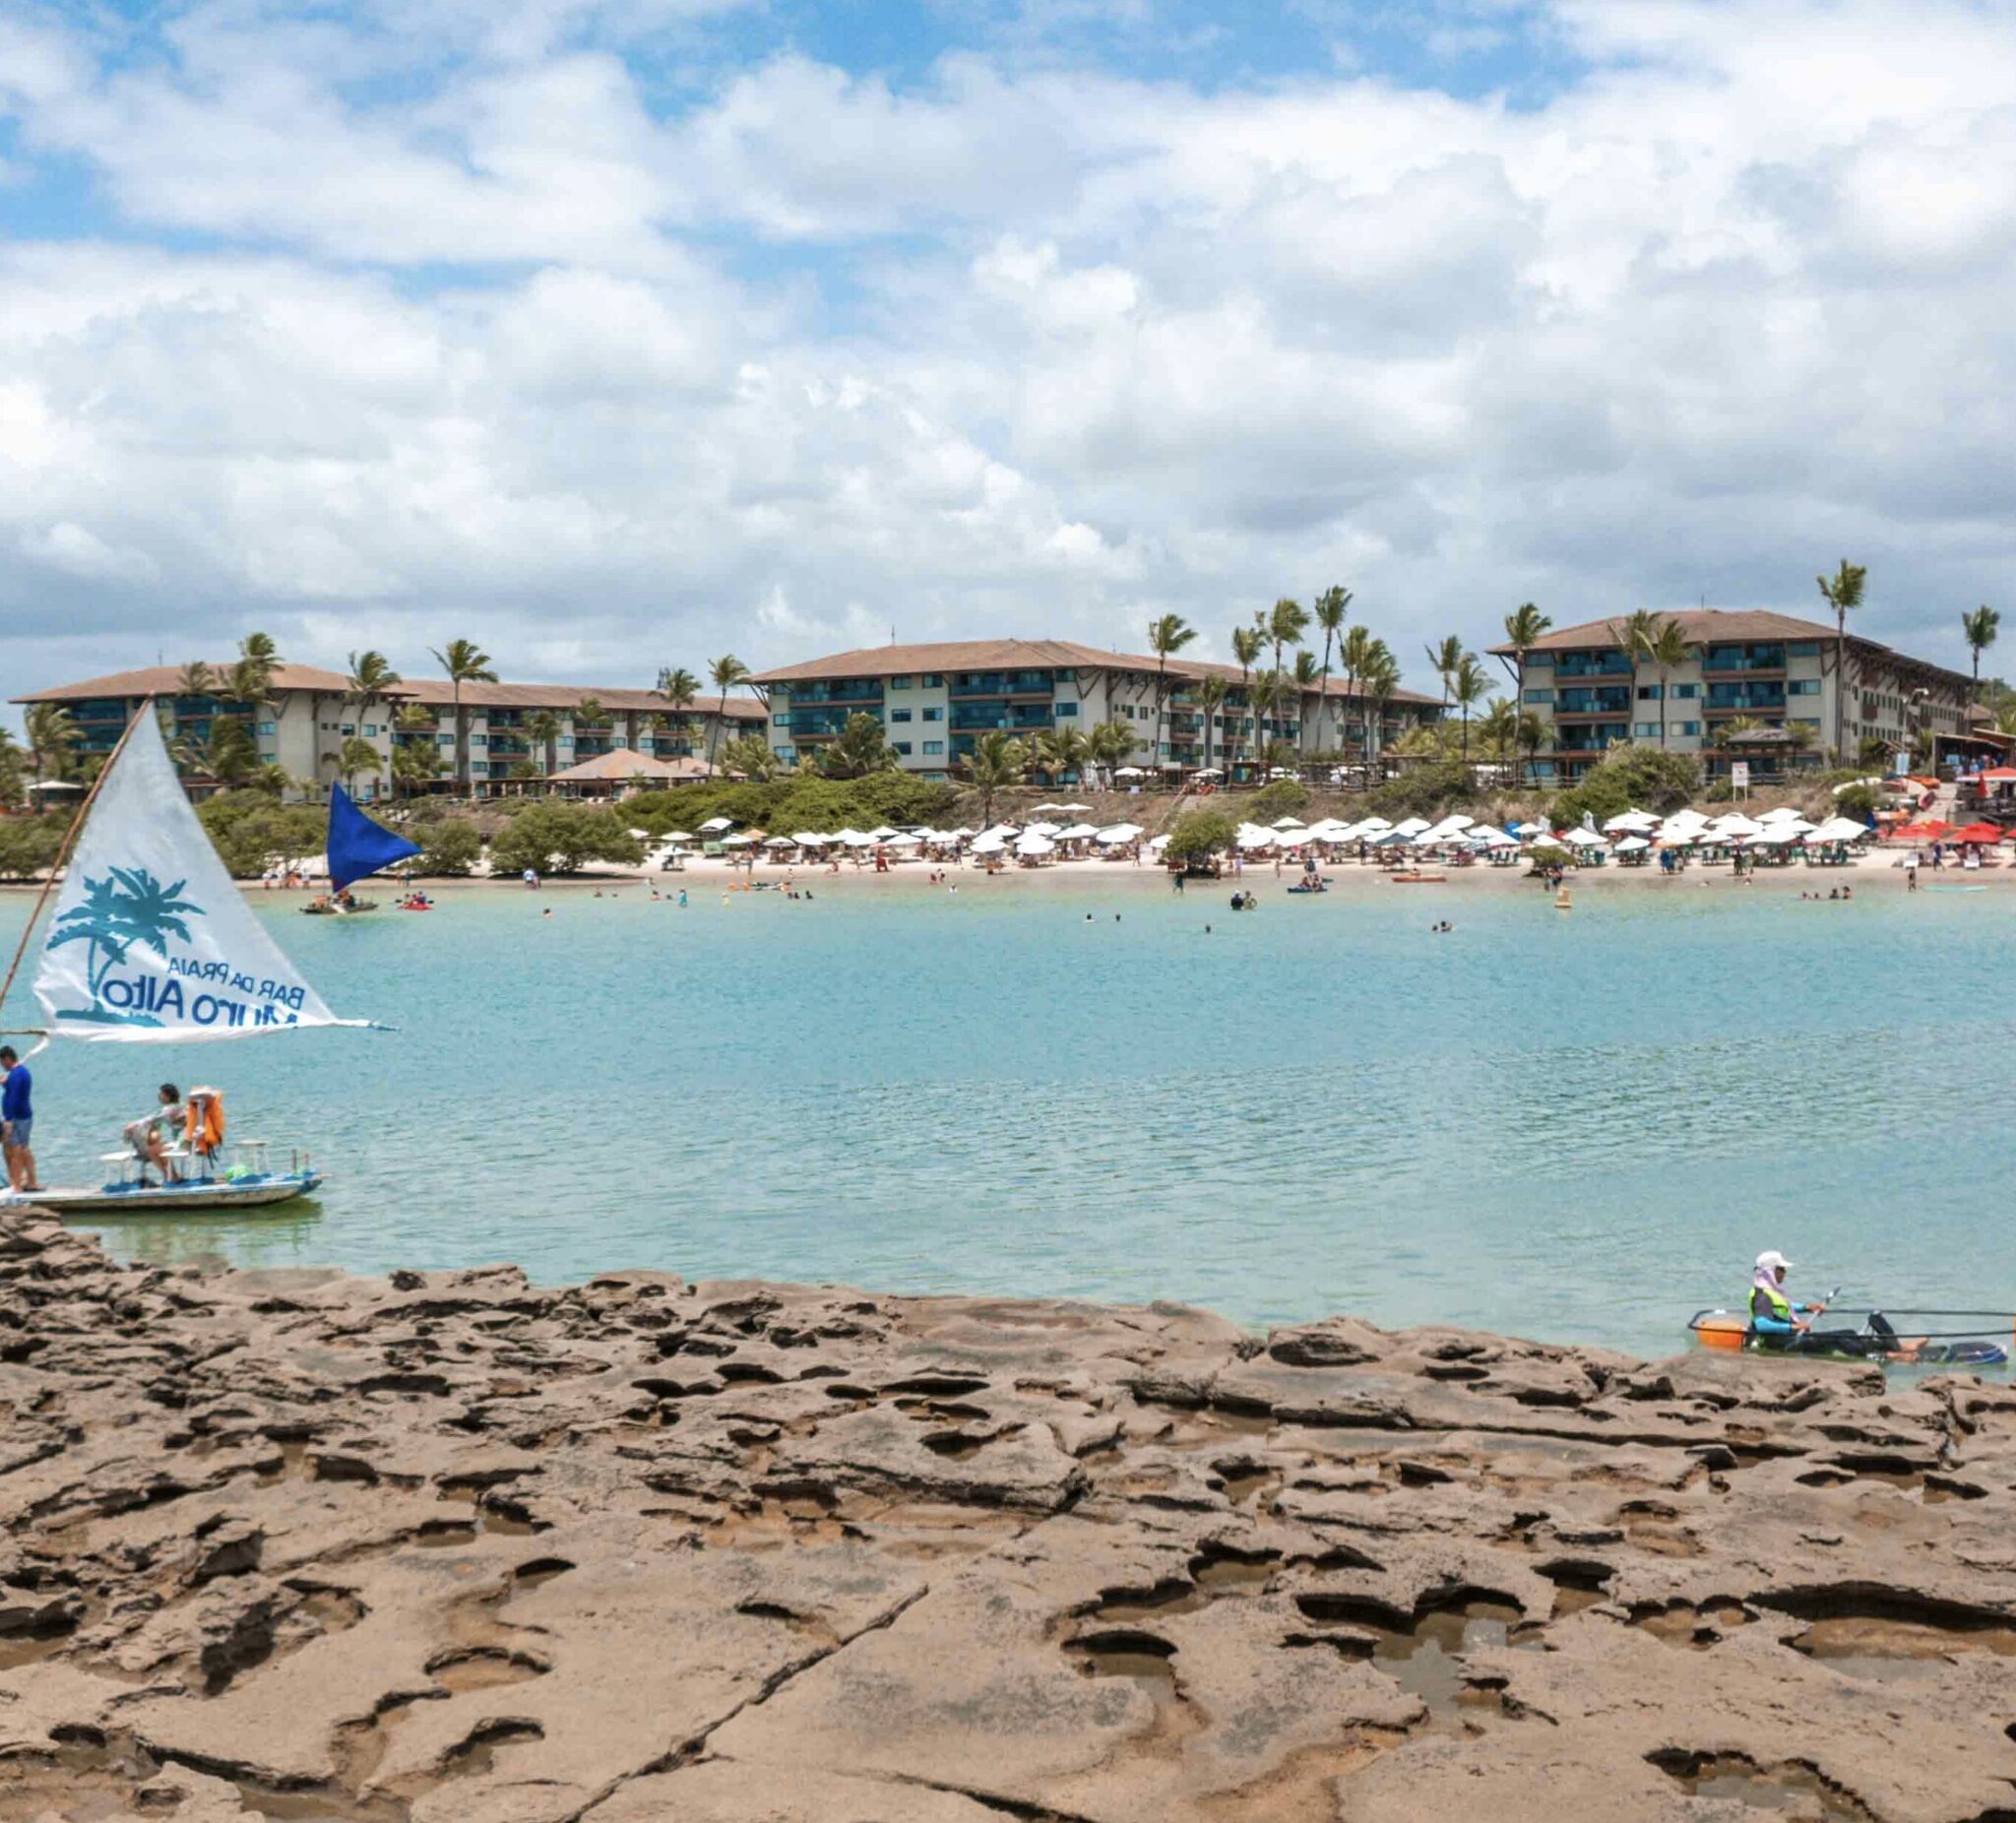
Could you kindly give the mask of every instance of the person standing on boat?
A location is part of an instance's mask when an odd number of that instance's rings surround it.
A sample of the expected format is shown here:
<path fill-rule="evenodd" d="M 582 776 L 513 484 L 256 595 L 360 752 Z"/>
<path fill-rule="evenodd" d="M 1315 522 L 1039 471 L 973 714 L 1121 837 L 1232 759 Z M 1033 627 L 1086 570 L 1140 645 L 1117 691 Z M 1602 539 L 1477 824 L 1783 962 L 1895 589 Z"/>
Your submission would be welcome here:
<path fill-rule="evenodd" d="M 13 1191 L 33 1192 L 41 1189 L 31 1145 L 32 1123 L 32 1075 L 12 1045 L 0 1046 L 0 1065 L 5 1068 L 4 1082 L 0 1082 L 0 1149 L 3 1153 L 9 1186 Z"/>

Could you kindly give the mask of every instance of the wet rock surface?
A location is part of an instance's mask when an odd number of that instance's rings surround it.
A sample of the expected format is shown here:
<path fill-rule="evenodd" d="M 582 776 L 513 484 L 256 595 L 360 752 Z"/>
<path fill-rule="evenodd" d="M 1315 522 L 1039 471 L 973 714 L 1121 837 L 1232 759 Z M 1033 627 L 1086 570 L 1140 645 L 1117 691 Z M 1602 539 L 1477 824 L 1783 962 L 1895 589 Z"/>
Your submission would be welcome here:
<path fill-rule="evenodd" d="M 1961 1376 L 1889 1386 L 1867 1368 L 1699 1356 L 1659 1363 L 1434 1329 L 1389 1335 L 1345 1318 L 1255 1338 L 1200 1310 L 943 1298 L 614 1273 L 575 1288 L 537 1289 L 512 1268 L 391 1277 L 126 1267 L 33 1212 L 0 1212 L 0 1819 L 288 1818 L 713 1823 L 1041 1823 L 1641 1818 L 1982 1823 L 2016 1813 L 2016 1393 Z"/>

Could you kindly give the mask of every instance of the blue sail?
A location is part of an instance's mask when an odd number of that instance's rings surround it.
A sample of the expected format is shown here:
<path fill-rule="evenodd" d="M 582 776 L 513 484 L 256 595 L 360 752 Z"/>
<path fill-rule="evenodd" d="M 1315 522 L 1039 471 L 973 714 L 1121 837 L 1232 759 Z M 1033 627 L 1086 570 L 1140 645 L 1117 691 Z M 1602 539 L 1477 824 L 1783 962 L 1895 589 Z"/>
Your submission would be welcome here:
<path fill-rule="evenodd" d="M 333 891 L 340 892 L 357 880 L 421 852 L 416 845 L 377 824 L 357 809 L 340 784 L 332 786 L 327 842 L 327 860 Z"/>

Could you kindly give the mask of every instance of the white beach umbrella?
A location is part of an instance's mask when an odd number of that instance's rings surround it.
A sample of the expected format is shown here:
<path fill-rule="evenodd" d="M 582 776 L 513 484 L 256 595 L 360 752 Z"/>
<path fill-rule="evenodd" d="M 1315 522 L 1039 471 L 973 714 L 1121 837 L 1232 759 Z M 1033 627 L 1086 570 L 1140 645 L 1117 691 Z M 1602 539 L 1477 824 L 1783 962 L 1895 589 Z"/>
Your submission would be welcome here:
<path fill-rule="evenodd" d="M 1872 836 L 1874 831 L 1851 818 L 1836 815 L 1805 834 L 1804 840 L 1807 845 L 1814 845 L 1861 841 Z"/>
<path fill-rule="evenodd" d="M 1024 836 L 1015 844 L 1015 851 L 1018 856 L 1038 857 L 1055 852 L 1056 844 L 1046 837 L 1033 832 Z"/>
<path fill-rule="evenodd" d="M 715 832 L 727 830 L 732 827 L 732 819 L 725 816 L 718 816 L 703 822 L 700 826 L 702 832 Z"/>
<path fill-rule="evenodd" d="M 671 843 L 689 842 L 696 839 L 692 833 L 679 830 L 672 830 L 664 833 L 662 840 Z"/>
<path fill-rule="evenodd" d="M 1117 778 L 1133 778 L 1137 779 L 1145 776 L 1143 769 L 1131 766 L 1117 768 L 1113 776 Z"/>
<path fill-rule="evenodd" d="M 746 835 L 735 834 L 726 836 L 723 840 L 723 847 L 745 847 L 752 846 L 752 838 Z"/>
<path fill-rule="evenodd" d="M 959 826 L 945 833 L 948 839 L 958 841 L 963 841 L 971 839 L 979 833 L 968 826 Z"/>
<path fill-rule="evenodd" d="M 1615 843 L 1615 851 L 1620 853 L 1637 851 L 1648 849 L 1651 845 L 1645 837 L 1634 834 L 1627 834 Z"/>
<path fill-rule="evenodd" d="M 1236 846 L 1243 851 L 1263 850 L 1278 846 L 1279 839 L 1273 830 L 1248 827 L 1236 836 Z"/>
<path fill-rule="evenodd" d="M 1061 826 L 1048 821 L 1036 821 L 1027 826 L 1026 833 L 1052 839 L 1061 833 Z"/>
<path fill-rule="evenodd" d="M 771 849 L 785 849 L 802 846 L 793 838 L 781 835 L 767 839 L 761 846 Z"/>
<path fill-rule="evenodd" d="M 1102 844 L 1121 844 L 1135 840 L 1143 833 L 1143 826 L 1124 822 L 1097 831 L 1095 839 Z"/>
<path fill-rule="evenodd" d="M 1403 835 L 1412 836 L 1431 827 L 1427 819 L 1417 817 L 1410 817 L 1393 826 L 1394 830 Z"/>
<path fill-rule="evenodd" d="M 1090 810 L 1092 806 L 1081 803 L 1066 803 L 1056 807 L 1060 812 L 1076 814 L 1084 814 Z"/>
<path fill-rule="evenodd" d="M 1063 811 L 1067 807 L 1057 803 L 1044 802 L 1034 806 L 1034 814 L 1040 815 Z"/>
<path fill-rule="evenodd" d="M 1604 837 L 1593 831 L 1576 828 L 1565 831 L 1561 839 L 1569 846 L 1580 849 L 1602 849 L 1609 846 Z"/>
<path fill-rule="evenodd" d="M 1001 852 L 1006 847 L 1006 839 L 998 834 L 988 833 L 976 838 L 971 846 L 971 852 L 976 855 L 981 855 Z"/>
<path fill-rule="evenodd" d="M 1544 823 L 1529 821 L 1514 826 L 1514 834 L 1519 837 L 1528 839 L 1546 835 L 1550 832 Z"/>
<path fill-rule="evenodd" d="M 1653 813 L 1633 808 L 1607 819 L 1602 826 L 1605 832 L 1641 834 L 1659 826 L 1660 818 Z"/>
<path fill-rule="evenodd" d="M 1061 831 L 1058 839 L 1064 841 L 1086 841 L 1095 839 L 1099 833 L 1096 827 L 1085 824 L 1075 824 Z"/>
<path fill-rule="evenodd" d="M 1519 847 L 1518 839 L 1503 829 L 1490 826 L 1482 826 L 1473 832 L 1474 840 L 1485 847 L 1496 849 Z"/>
<path fill-rule="evenodd" d="M 1795 807 L 1788 805 L 1780 805 L 1761 812 L 1759 820 L 1768 823 L 1798 819 L 1800 814 Z"/>
<path fill-rule="evenodd" d="M 1166 834 L 1154 837 L 1146 846 L 1152 850 L 1159 850 L 1165 848 L 1169 840 Z"/>
<path fill-rule="evenodd" d="M 817 832 L 800 831 L 793 834 L 790 840 L 800 847 L 819 847 L 830 846 L 834 838 Z"/>
<path fill-rule="evenodd" d="M 850 849 L 867 849 L 876 846 L 874 840 L 866 835 L 857 832 L 851 835 L 842 834 L 838 839 Z"/>
<path fill-rule="evenodd" d="M 1724 839 L 1756 835 L 1764 828 L 1763 824 L 1739 813 L 1728 813 L 1709 827 Z"/>
<path fill-rule="evenodd" d="M 1292 829 L 1300 829 L 1306 827 L 1302 820 L 1291 815 L 1277 819 L 1272 827 L 1280 832 Z"/>
<path fill-rule="evenodd" d="M 884 825 L 876 828 L 868 833 L 873 840 L 886 841 L 899 833 L 893 826 Z"/>
<path fill-rule="evenodd" d="M 917 848 L 923 846 L 924 838 L 915 834 L 899 833 L 887 839 L 883 846 L 891 848 Z"/>

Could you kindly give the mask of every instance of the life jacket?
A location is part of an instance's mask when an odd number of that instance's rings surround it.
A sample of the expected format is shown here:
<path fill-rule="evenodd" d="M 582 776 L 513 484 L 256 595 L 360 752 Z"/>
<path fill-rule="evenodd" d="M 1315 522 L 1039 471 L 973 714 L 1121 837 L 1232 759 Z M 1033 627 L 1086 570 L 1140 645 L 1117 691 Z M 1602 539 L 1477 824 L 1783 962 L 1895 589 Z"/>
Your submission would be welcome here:
<path fill-rule="evenodd" d="M 1765 1317 L 1789 1324 L 1793 1321 L 1793 1312 L 1789 1300 L 1778 1290 L 1755 1285 L 1752 1289 L 1749 1309 L 1752 1318 Z"/>
<path fill-rule="evenodd" d="M 185 1109 L 184 1143 L 191 1154 L 215 1154 L 223 1144 L 225 1126 L 220 1091 L 206 1089 L 191 1092 Z"/>

